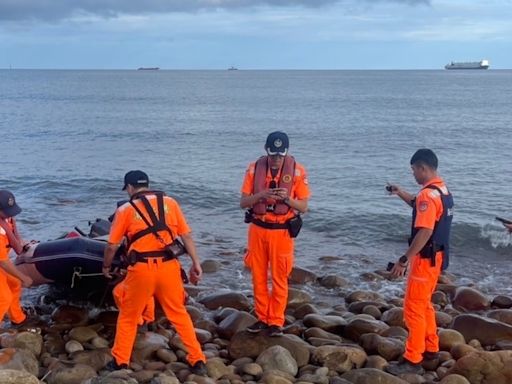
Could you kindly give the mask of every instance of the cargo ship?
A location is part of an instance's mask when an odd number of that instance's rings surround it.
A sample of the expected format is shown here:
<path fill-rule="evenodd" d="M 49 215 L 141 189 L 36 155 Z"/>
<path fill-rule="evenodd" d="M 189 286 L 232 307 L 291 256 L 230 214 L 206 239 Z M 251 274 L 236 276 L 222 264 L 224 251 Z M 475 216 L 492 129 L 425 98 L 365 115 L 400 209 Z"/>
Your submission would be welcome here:
<path fill-rule="evenodd" d="M 489 67 L 489 61 L 487 60 L 482 60 L 478 62 L 452 62 L 446 65 L 445 64 L 445 69 L 449 70 L 462 69 L 488 69 Z"/>
<path fill-rule="evenodd" d="M 142 71 L 140 70 L 145 71 L 153 71 L 161 69 L 158 67 L 140 67 L 136 70 Z"/>

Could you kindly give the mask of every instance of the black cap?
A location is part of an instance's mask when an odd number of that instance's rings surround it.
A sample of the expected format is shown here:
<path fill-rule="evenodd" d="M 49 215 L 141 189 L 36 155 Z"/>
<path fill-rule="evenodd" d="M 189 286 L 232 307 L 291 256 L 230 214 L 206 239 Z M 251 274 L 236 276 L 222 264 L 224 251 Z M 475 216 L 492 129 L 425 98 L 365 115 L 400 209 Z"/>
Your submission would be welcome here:
<path fill-rule="evenodd" d="M 269 155 L 280 155 L 284 156 L 287 154 L 289 146 L 289 139 L 286 133 L 280 131 L 276 131 L 269 134 L 266 141 L 265 148 Z"/>
<path fill-rule="evenodd" d="M 18 215 L 22 210 L 16 203 L 15 197 L 10 191 L 6 190 L 0 190 L 0 211 L 7 217 L 12 217 Z"/>
<path fill-rule="evenodd" d="M 122 190 L 126 190 L 127 186 L 131 185 L 135 187 L 145 187 L 149 186 L 149 179 L 148 175 L 144 172 L 139 170 L 132 170 L 125 174 L 124 179 L 124 186 Z"/>

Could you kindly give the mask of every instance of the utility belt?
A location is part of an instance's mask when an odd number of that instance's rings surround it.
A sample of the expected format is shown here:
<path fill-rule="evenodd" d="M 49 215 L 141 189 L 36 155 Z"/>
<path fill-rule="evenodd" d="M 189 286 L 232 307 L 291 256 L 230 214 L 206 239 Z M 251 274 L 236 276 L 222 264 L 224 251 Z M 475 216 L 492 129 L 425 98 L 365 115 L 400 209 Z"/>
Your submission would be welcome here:
<path fill-rule="evenodd" d="M 297 237 L 300 232 L 302 225 L 302 219 L 300 215 L 298 215 L 291 218 L 284 223 L 279 223 L 265 222 L 261 220 L 257 219 L 253 217 L 250 222 L 260 227 L 273 230 L 278 229 L 287 229 L 289 233 L 291 238 Z"/>
<path fill-rule="evenodd" d="M 444 251 L 445 249 L 444 245 L 436 244 L 435 242 L 431 241 L 430 240 L 423 248 L 419 253 L 420 258 L 425 259 L 430 259 L 431 261 L 431 265 L 433 268 L 436 264 L 436 258 L 437 252 Z M 411 244 L 412 240 L 413 239 L 409 239 L 409 245 Z"/>
<path fill-rule="evenodd" d="M 139 262 L 142 263 L 148 263 L 151 258 L 161 258 L 163 262 L 176 259 L 177 256 L 171 254 L 165 250 L 159 251 L 140 252 L 132 250 L 126 257 L 126 263 L 130 266 L 132 266 Z"/>

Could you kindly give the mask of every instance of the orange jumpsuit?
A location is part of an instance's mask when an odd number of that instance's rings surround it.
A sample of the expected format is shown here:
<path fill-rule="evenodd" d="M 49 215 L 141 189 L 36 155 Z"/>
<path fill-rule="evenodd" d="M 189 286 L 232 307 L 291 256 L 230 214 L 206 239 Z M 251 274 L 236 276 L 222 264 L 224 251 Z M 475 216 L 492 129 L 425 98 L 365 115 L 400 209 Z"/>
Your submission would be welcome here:
<path fill-rule="evenodd" d="M 21 307 L 20 300 L 22 290 L 22 286 L 21 282 L 18 278 L 11 275 L 1 268 L 0 269 L 0 323 L 7 312 L 12 323 L 21 323 L 27 318 Z M 10 248 L 9 241 L 4 229 L 0 227 L 0 260 L 9 260 L 8 255 Z"/>
<path fill-rule="evenodd" d="M 288 277 L 292 270 L 294 259 L 294 239 L 290 237 L 287 229 L 266 229 L 251 223 L 248 229 L 248 250 L 244 260 L 245 264 L 252 272 L 253 287 L 255 304 L 255 312 L 259 320 L 269 325 L 283 326 L 284 322 L 284 315 L 287 303 L 288 293 Z M 290 197 L 294 199 L 307 199 L 310 195 L 306 171 L 302 165 L 296 163 L 294 177 Z M 255 163 L 251 163 L 246 171 L 241 191 L 244 195 L 251 195 L 253 191 L 255 172 Z M 291 209 L 286 215 L 276 215 L 270 212 L 263 215 L 256 215 L 255 218 L 266 222 L 283 223 L 295 215 Z M 267 189 L 272 179 L 270 169 L 268 169 L 266 179 Z M 271 276 L 271 286 L 269 287 L 268 281 L 269 267 Z M 275 179 L 279 180 L 282 175 L 278 174 Z"/>
<path fill-rule="evenodd" d="M 434 309 L 431 302 L 431 297 L 435 289 L 441 271 L 443 256 L 443 251 L 436 253 L 436 262 L 434 267 L 431 266 L 431 260 L 427 258 L 421 258 L 419 254 L 412 257 L 404 301 L 404 319 L 409 332 L 404 357 L 412 363 L 418 363 L 422 361 L 424 352 L 439 352 L 439 342 Z M 425 228 L 433 230 L 436 222 L 440 219 L 443 212 L 443 207 L 439 191 L 431 189 L 422 189 L 416 197 L 416 208 L 417 212 L 416 219 L 414 224 L 415 228 Z M 448 193 L 442 178 L 435 178 L 427 183 L 439 187 L 444 193 Z"/>
<path fill-rule="evenodd" d="M 182 281 L 180 264 L 177 259 L 164 261 L 159 257 L 148 258 L 148 263 L 140 262 L 128 267 L 126 277 L 115 294 L 117 303 L 119 307 L 119 314 L 114 344 L 112 352 L 117 364 L 129 364 L 138 324 L 142 318 L 148 319 L 152 317 L 153 310 L 149 307 L 150 315 L 145 308 L 154 296 L 159 301 L 167 317 L 176 329 L 188 351 L 187 361 L 192 365 L 199 361 L 206 361 L 196 336 L 193 324 L 185 306 L 185 292 Z M 136 233 L 148 227 L 130 204 L 126 203 L 117 209 L 110 232 L 109 243 L 114 244 L 120 244 L 124 236 L 130 238 Z M 178 204 L 174 199 L 166 196 L 164 200 L 164 206 L 166 221 L 175 237 L 189 233 L 190 229 Z M 158 241 L 154 235 L 150 234 L 137 240 L 130 245 L 130 250 L 141 252 L 159 251 L 163 249 L 163 244 Z M 156 195 L 146 195 L 154 211 L 158 214 Z M 161 231 L 160 235 L 167 244 L 172 242 L 169 232 Z M 146 214 L 146 210 L 140 200 L 135 200 L 135 204 Z"/>

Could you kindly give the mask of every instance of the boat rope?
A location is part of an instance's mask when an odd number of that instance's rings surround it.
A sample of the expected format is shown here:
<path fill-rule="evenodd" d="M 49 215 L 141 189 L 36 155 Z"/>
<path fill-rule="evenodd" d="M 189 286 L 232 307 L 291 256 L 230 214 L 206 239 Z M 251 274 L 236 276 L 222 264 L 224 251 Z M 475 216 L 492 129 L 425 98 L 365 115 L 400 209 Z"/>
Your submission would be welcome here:
<path fill-rule="evenodd" d="M 71 288 L 74 288 L 75 284 L 75 280 L 76 278 L 80 279 L 83 277 L 92 277 L 103 276 L 103 273 L 89 273 L 87 274 L 81 273 L 82 269 L 81 267 L 75 267 L 74 270 L 72 277 L 71 286 Z"/>

